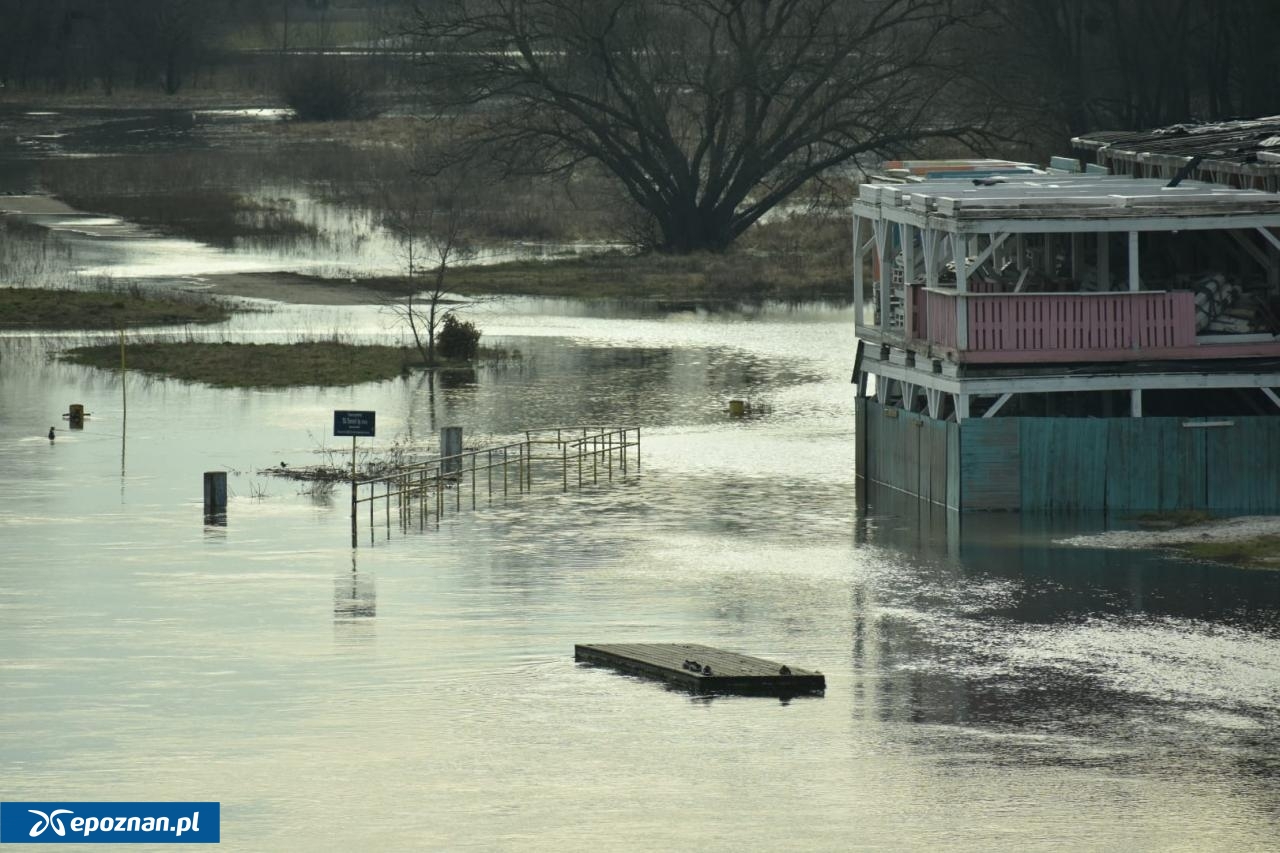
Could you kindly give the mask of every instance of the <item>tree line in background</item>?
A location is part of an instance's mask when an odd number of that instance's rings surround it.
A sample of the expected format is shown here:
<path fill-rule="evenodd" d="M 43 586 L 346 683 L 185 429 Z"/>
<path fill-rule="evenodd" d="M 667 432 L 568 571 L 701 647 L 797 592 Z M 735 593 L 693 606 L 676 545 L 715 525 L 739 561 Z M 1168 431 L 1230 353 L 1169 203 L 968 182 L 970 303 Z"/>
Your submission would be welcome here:
<path fill-rule="evenodd" d="M 968 72 L 991 87 L 988 94 L 1062 136 L 1098 129 L 1142 128 L 1189 120 L 1265 115 L 1280 111 L 1280 4 L 1270 0 L 980 0 L 944 3 L 952 24 L 973 27 L 966 45 Z M 419 23 L 451 14 L 446 0 L 13 0 L 0 0 L 0 84 L 12 89 L 109 92 L 118 87 L 156 88 L 172 94 L 192 84 L 191 76 L 204 68 L 242 60 L 230 46 L 248 43 L 285 50 L 312 47 L 327 37 L 338 47 L 353 30 L 316 37 L 326 23 L 336 33 L 339 24 L 361 22 L 368 37 L 391 32 L 411 9 L 420 12 Z M 844 6 L 849 11 L 875 4 L 862 0 L 839 3 L 785 0 L 750 0 L 726 5 L 786 11 L 790 7 Z M 532 10 L 558 8 L 571 19 L 573 2 L 473 2 L 464 3 L 472 11 L 485 7 Z M 652 6 L 645 0 L 619 4 L 603 1 L 599 8 Z M 692 8 L 725 4 L 671 3 Z"/>
<path fill-rule="evenodd" d="M 455 146 L 422 145 L 431 162 L 417 163 L 417 175 L 457 173 L 571 177 L 585 169 L 607 178 L 635 211 L 635 242 L 666 251 L 721 250 L 797 193 L 879 158 L 977 153 L 1038 158 L 1063 151 L 1070 136 L 1091 130 L 1153 127 L 1181 121 L 1280 114 L 1280 3 L 1271 0 L 522 0 L 0 0 L 0 82 L 13 89 L 110 91 L 126 85 L 174 93 L 199 83 L 198 71 L 280 58 L 273 75 L 245 76 L 251 94 L 283 97 L 304 118 L 327 119 L 371 116 L 374 86 L 436 122 L 429 138 L 453 140 Z M 411 76 L 353 77 L 350 54 L 393 57 Z"/>
<path fill-rule="evenodd" d="M 392 19 L 402 14 L 407 0 L 0 0 L 0 85 L 10 88 L 63 92 L 100 91 L 109 95 L 119 88 L 159 90 L 171 95 L 200 84 L 200 74 L 250 62 L 254 53 L 273 50 L 283 52 L 330 47 L 354 39 L 376 51 L 378 40 L 393 28 Z M 277 82 L 269 75 L 254 75 L 241 78 L 272 93 Z"/>
<path fill-rule="evenodd" d="M 1280 112 L 1280 5 L 1275 0 L 1001 0 L 993 4 L 989 35 L 970 49 L 979 74 L 984 72 L 992 94 L 1010 109 L 1036 123 L 1044 143 L 1060 145 L 1068 137 L 1095 130 L 1151 128 L 1195 120 L 1259 117 Z"/>

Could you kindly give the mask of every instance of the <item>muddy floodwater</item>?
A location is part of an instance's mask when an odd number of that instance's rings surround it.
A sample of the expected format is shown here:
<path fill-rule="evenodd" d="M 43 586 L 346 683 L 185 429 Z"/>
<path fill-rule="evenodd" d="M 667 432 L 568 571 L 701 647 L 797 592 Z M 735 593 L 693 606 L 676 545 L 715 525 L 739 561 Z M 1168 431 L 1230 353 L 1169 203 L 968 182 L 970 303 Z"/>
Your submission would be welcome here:
<path fill-rule="evenodd" d="M 64 364 L 52 357 L 66 341 L 13 331 L 0 339 L 0 800 L 220 801 L 222 846 L 234 850 L 822 850 L 1275 850 L 1280 833 L 1280 574 L 1195 564 L 1158 553 L 1070 547 L 1059 540 L 1130 523 L 1101 517 L 953 516 L 892 493 L 858 494 L 853 471 L 852 309 L 827 305 L 709 309 L 509 299 L 471 309 L 487 340 L 519 355 L 450 379 L 420 375 L 342 389 L 226 390 Z M 467 446 L 505 443 L 530 428 L 583 423 L 641 426 L 642 465 L 580 490 L 548 472 L 528 492 L 445 515 L 438 527 L 385 530 L 351 548 L 346 487 L 314 490 L 263 471 L 346 459 L 351 441 L 330 436 L 334 409 L 376 410 L 378 433 L 359 452 L 433 454 L 441 426 L 463 426 Z M 810 698 L 698 697 L 573 661 L 575 642 L 700 642 L 824 671 L 827 694 Z M 213 329 L 169 331 L 237 340 L 291 340 L 334 332 L 358 341 L 395 335 L 377 306 L 281 306 Z M 224 523 L 206 523 L 201 498 L 202 473 L 227 470 L 232 494 Z M 730 398 L 749 399 L 764 415 L 735 421 L 724 411 Z M 60 417 L 73 402 L 91 413 L 79 431 Z M 103 248 L 92 264 L 128 263 Z"/>

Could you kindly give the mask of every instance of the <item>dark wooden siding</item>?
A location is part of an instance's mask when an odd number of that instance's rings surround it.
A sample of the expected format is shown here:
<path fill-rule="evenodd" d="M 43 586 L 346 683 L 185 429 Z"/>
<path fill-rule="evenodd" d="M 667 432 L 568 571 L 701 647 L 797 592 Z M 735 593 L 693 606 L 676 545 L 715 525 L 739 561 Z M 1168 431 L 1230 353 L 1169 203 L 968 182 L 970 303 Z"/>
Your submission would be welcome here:
<path fill-rule="evenodd" d="M 1280 508 L 1280 418 L 1262 417 L 1242 417 L 1230 419 L 1234 425 L 1225 427 L 1185 428 L 1186 432 L 1199 434 L 1203 441 L 1207 488 L 1207 507 L 1213 509 L 1258 512 L 1273 512 Z"/>
<path fill-rule="evenodd" d="M 858 422 L 862 457 L 858 472 L 867 479 L 961 511 L 989 510 L 1060 511 L 1093 510 L 1126 511 L 1197 509 L 1255 512 L 1280 512 L 1280 417 L 1243 417 L 1229 419 L 1229 426 L 1190 427 L 1180 418 L 1011 418 L 969 419 L 962 424 L 944 423 L 867 400 L 861 401 Z"/>
<path fill-rule="evenodd" d="M 1106 452 L 1106 505 L 1111 508 L 1165 511 L 1179 509 L 1203 509 L 1206 504 L 1206 478 L 1204 437 L 1199 430 L 1183 428 L 1181 418 L 1128 418 L 1109 422 Z"/>
<path fill-rule="evenodd" d="M 970 419 L 959 426 L 959 477 L 960 509 L 965 510 L 1006 510 L 1020 508 L 1022 501 L 1023 486 L 1019 465 L 1022 443 L 1019 427 L 1020 419 Z"/>

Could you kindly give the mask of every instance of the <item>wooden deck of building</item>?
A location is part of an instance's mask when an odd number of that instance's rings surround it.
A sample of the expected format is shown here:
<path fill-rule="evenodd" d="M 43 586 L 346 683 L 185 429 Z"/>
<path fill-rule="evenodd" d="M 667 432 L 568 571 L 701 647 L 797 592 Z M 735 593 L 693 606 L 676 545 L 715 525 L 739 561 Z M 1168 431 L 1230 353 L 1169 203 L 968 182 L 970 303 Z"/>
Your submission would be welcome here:
<path fill-rule="evenodd" d="M 825 692 L 825 677 L 819 672 L 791 667 L 777 662 L 698 644 L 677 643 L 637 644 L 580 644 L 575 646 L 575 660 L 662 680 L 670 684 L 702 693 L 727 693 L 786 696 Z"/>

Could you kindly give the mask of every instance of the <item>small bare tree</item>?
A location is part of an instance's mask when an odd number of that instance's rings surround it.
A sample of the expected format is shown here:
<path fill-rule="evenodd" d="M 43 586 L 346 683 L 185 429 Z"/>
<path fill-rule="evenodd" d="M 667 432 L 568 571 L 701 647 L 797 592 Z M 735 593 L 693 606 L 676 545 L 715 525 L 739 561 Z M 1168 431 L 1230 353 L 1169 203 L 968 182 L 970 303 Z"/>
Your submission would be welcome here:
<path fill-rule="evenodd" d="M 461 308 L 474 304 L 474 300 L 456 298 L 446 290 L 446 275 L 451 264 L 473 257 L 475 253 L 470 237 L 479 215 L 474 187 L 465 186 L 466 171 L 454 170 L 439 174 L 429 174 L 420 170 L 408 170 L 400 183 L 385 185 L 383 192 L 383 226 L 397 238 L 407 273 L 402 288 L 387 299 L 384 305 L 410 332 L 425 364 L 435 367 L 437 335 L 447 318 Z"/>

